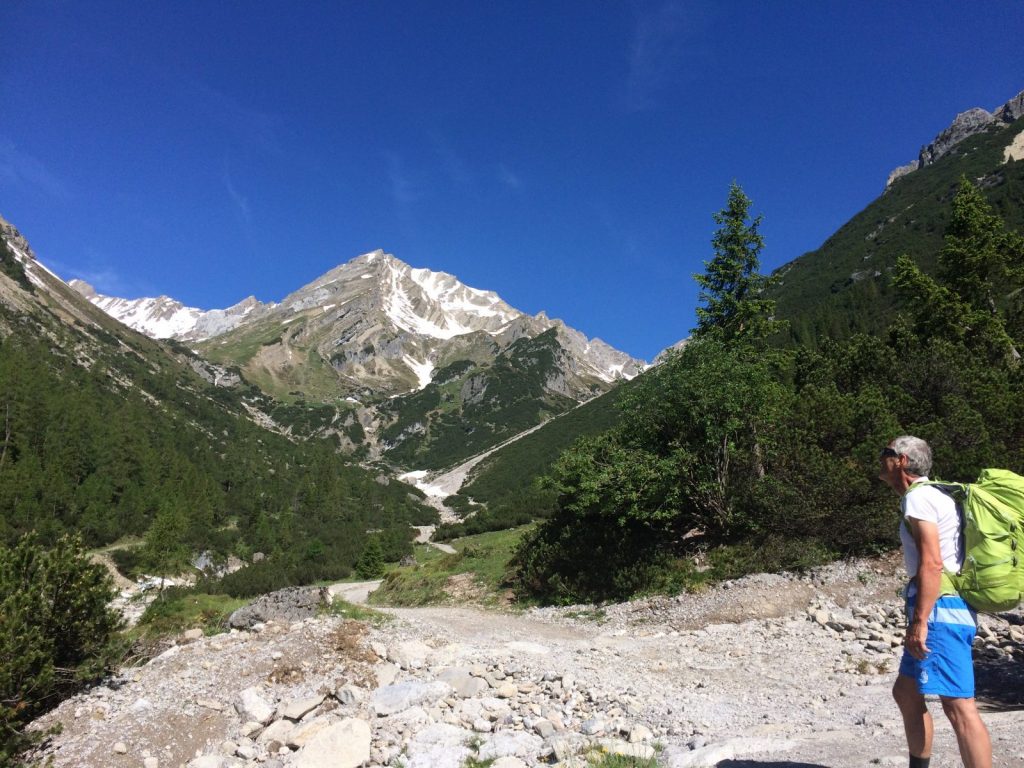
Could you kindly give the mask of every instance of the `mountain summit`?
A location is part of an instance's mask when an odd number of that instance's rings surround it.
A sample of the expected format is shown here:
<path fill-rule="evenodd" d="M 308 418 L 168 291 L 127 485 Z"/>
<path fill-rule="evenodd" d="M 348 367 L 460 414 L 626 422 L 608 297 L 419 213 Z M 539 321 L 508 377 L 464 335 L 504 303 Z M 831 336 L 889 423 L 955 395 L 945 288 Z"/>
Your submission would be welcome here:
<path fill-rule="evenodd" d="M 279 304 L 264 304 L 251 297 L 227 309 L 203 311 L 164 296 L 132 300 L 103 296 L 81 281 L 72 281 L 72 286 L 107 313 L 149 336 L 192 342 L 212 358 L 239 365 L 263 384 L 278 380 L 290 387 L 308 383 L 308 376 L 291 377 L 286 372 L 296 367 L 296 351 L 314 351 L 332 369 L 342 390 L 370 390 L 392 395 L 427 386 L 435 370 L 462 358 L 481 363 L 521 337 L 535 337 L 553 328 L 568 356 L 568 374 L 605 383 L 636 375 L 645 364 L 542 313 L 532 317 L 511 307 L 494 292 L 470 288 L 450 274 L 415 268 L 380 249 L 360 256 L 333 269 L 284 298 Z M 594 388 L 588 383 L 569 385 L 565 394 L 577 399 Z"/>
<path fill-rule="evenodd" d="M 496 293 L 468 287 L 451 275 L 413 267 L 379 249 L 342 264 L 272 305 L 250 298 L 228 309 L 203 311 L 166 297 L 130 301 L 101 295 L 77 280 L 73 285 L 95 305 L 145 334 L 184 341 L 210 362 L 221 365 L 282 403 L 271 417 L 286 431 L 335 437 L 343 448 L 373 457 L 385 457 L 401 467 L 440 468 L 463 460 L 600 394 L 643 370 L 647 365 L 542 313 L 532 316 L 510 307 Z"/>

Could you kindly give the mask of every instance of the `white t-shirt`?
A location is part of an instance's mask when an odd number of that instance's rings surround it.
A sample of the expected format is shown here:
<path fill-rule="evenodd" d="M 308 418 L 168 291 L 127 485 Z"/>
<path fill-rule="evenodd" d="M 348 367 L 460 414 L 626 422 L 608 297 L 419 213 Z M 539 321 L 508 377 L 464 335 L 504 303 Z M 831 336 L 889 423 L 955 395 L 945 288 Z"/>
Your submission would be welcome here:
<path fill-rule="evenodd" d="M 912 518 L 932 523 L 938 526 L 940 550 L 944 568 L 954 573 L 959 572 L 963 559 L 963 537 L 960 522 L 960 514 L 953 499 L 948 495 L 934 486 L 917 486 L 921 481 L 928 481 L 928 477 L 919 477 L 901 499 L 901 510 L 905 519 Z M 920 553 L 904 520 L 899 528 L 906 569 L 910 577 L 916 576 L 920 565 Z"/>

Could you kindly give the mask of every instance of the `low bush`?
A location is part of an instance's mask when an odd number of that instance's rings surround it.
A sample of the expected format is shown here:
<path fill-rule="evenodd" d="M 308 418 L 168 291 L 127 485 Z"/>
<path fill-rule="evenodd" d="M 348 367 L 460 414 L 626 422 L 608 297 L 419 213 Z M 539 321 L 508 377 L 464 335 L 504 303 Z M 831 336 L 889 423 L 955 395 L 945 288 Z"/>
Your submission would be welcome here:
<path fill-rule="evenodd" d="M 124 650 L 119 634 L 120 618 L 108 606 L 115 595 L 106 568 L 90 562 L 78 537 L 61 537 L 52 548 L 43 548 L 32 534 L 23 537 L 13 548 L 0 547 L 0 766 L 14 765 L 18 754 L 32 744 L 33 739 L 20 731 L 24 725 L 86 685 L 100 680 L 119 660 Z"/>

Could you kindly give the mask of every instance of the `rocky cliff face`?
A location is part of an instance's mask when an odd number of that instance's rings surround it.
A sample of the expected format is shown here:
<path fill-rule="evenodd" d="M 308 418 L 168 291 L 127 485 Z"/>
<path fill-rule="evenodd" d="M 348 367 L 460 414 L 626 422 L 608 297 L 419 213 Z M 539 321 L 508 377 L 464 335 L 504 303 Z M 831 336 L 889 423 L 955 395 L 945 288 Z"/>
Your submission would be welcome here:
<path fill-rule="evenodd" d="M 922 148 L 916 161 L 898 167 L 890 173 L 886 184 L 887 188 L 900 178 L 914 171 L 932 164 L 948 153 L 966 138 L 994 127 L 1000 127 L 1011 124 L 1024 115 L 1024 90 L 1015 97 L 991 112 L 981 108 L 973 108 L 958 114 L 951 125 L 937 135 L 933 141 Z"/>
<path fill-rule="evenodd" d="M 252 297 L 228 309 L 205 311 L 188 307 L 168 297 L 132 300 L 101 296 L 80 280 L 71 284 L 107 313 L 148 335 L 191 342 L 218 361 L 239 364 L 272 390 L 279 384 L 290 391 L 309 384 L 309 355 L 324 364 L 312 388 L 350 393 L 358 391 L 392 395 L 425 388 L 436 371 L 459 359 L 487 363 L 520 337 L 535 337 L 554 327 L 565 352 L 566 375 L 588 382 L 575 387 L 574 398 L 591 392 L 590 379 L 606 384 L 636 375 L 646 364 L 541 313 L 531 317 L 507 305 L 497 294 L 468 287 L 449 274 L 414 268 L 383 251 L 371 252 L 343 264 L 286 297 L 280 304 L 262 304 Z"/>
<path fill-rule="evenodd" d="M 6 241 L 16 248 L 29 259 L 35 260 L 36 256 L 26 240 L 16 227 L 15 227 L 0 215 L 0 238 Z"/>

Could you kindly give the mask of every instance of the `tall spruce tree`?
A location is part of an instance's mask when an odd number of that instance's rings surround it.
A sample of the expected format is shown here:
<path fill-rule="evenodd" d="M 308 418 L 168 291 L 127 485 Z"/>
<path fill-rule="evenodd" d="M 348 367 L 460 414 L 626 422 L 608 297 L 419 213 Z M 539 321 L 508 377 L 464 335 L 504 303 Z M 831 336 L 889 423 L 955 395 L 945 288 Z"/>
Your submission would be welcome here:
<path fill-rule="evenodd" d="M 737 340 L 750 341 L 763 339 L 778 328 L 772 317 L 776 303 L 764 297 L 764 291 L 773 281 L 758 273 L 760 254 L 765 244 L 759 232 L 761 215 L 749 221 L 750 200 L 737 183 L 732 182 L 726 207 L 712 216 L 719 226 L 712 240 L 715 257 L 705 262 L 705 273 L 693 275 L 700 288 L 699 300 L 704 304 L 696 310 L 698 323 L 693 332 L 694 338 L 716 335 L 727 341 Z"/>

